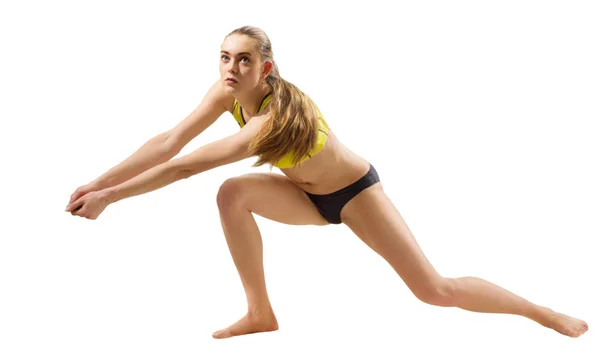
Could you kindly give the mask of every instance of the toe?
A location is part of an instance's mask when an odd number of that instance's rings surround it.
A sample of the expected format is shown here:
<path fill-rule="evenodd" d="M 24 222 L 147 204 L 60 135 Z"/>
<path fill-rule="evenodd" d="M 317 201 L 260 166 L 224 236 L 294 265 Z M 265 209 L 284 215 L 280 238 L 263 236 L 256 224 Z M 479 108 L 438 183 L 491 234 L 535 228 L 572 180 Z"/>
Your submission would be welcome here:
<path fill-rule="evenodd" d="M 214 337 L 212 338 L 224 338 L 225 334 L 225 330 L 219 330 L 215 332 L 214 332 L 212 336 Z"/>

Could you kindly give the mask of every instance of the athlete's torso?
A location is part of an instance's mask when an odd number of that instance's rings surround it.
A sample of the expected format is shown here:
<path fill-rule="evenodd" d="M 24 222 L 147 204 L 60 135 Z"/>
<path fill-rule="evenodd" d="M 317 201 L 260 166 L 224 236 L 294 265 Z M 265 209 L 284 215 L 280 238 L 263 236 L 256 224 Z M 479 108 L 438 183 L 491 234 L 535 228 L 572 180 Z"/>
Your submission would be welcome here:
<path fill-rule="evenodd" d="M 316 105 L 315 106 L 319 123 L 317 139 L 314 149 L 299 162 L 302 163 L 316 155 L 322 150 L 326 143 L 329 131 L 329 128 L 322 114 Z M 238 102 L 234 99 L 232 114 L 241 129 L 246 123 L 242 108 Z M 288 153 L 273 166 L 281 169 L 285 169 L 294 167 L 293 162 L 293 153 Z M 272 93 L 268 93 L 262 100 L 257 113 L 261 112 L 272 100 Z"/>
<path fill-rule="evenodd" d="M 291 166 L 291 154 L 286 155 L 277 165 L 283 173 L 299 187 L 305 191 L 315 194 L 323 194 L 333 192 L 350 184 L 361 177 L 369 168 L 369 162 L 359 156 L 350 150 L 339 141 L 333 130 L 330 129 L 322 114 L 315 105 L 318 112 L 320 128 L 318 135 L 317 145 L 310 158 L 306 158 L 297 166 Z M 233 105 L 228 106 L 228 110 L 233 116 L 241 128 L 245 125 L 247 118 L 244 118 L 242 109 L 238 102 L 233 97 Z M 257 113 L 262 112 L 272 99 L 268 93 L 262 100 Z"/>

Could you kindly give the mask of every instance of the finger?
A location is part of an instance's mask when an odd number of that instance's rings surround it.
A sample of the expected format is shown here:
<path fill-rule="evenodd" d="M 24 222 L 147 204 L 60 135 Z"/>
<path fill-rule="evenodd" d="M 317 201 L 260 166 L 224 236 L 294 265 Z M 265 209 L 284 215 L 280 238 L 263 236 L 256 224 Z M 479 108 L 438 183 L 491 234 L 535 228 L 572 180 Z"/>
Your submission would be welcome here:
<path fill-rule="evenodd" d="M 79 209 L 71 211 L 71 215 L 75 216 L 86 217 L 87 214 L 82 210 Z"/>
<path fill-rule="evenodd" d="M 69 212 L 75 211 L 81 209 L 84 203 L 82 199 L 80 198 L 72 203 L 68 204 L 65 210 Z"/>
<path fill-rule="evenodd" d="M 73 203 L 74 201 L 78 199 L 84 194 L 81 190 L 77 189 L 71 196 L 70 199 L 69 204 Z"/>

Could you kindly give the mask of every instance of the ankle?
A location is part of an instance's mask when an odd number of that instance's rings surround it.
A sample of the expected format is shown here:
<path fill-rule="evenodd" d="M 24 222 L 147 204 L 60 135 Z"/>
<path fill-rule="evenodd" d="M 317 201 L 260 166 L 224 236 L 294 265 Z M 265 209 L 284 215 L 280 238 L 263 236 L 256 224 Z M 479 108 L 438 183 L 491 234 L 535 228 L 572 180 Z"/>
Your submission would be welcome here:
<path fill-rule="evenodd" d="M 536 305 L 532 305 L 532 306 L 523 316 L 531 319 L 543 325 L 547 325 L 553 312 L 550 308 Z"/>
<path fill-rule="evenodd" d="M 274 316 L 274 313 L 270 303 L 266 302 L 268 303 L 256 304 L 249 304 L 248 307 L 248 316 L 251 318 L 261 318 Z"/>

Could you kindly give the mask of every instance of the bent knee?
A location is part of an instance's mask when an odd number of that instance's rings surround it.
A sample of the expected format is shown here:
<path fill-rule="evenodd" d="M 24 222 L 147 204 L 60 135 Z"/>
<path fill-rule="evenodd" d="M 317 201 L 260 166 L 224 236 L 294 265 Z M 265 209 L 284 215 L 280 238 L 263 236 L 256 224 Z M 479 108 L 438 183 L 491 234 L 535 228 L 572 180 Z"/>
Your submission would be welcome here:
<path fill-rule="evenodd" d="M 243 176 L 239 176 L 226 179 L 220 186 L 216 198 L 217 204 L 220 210 L 233 207 L 234 205 L 238 205 L 243 202 L 244 195 L 244 181 Z"/>
<path fill-rule="evenodd" d="M 442 278 L 433 283 L 428 284 L 413 290 L 412 290 L 416 297 L 423 302 L 431 305 L 447 307 L 452 307 L 456 306 L 454 285 L 452 280 L 447 278 Z"/>

